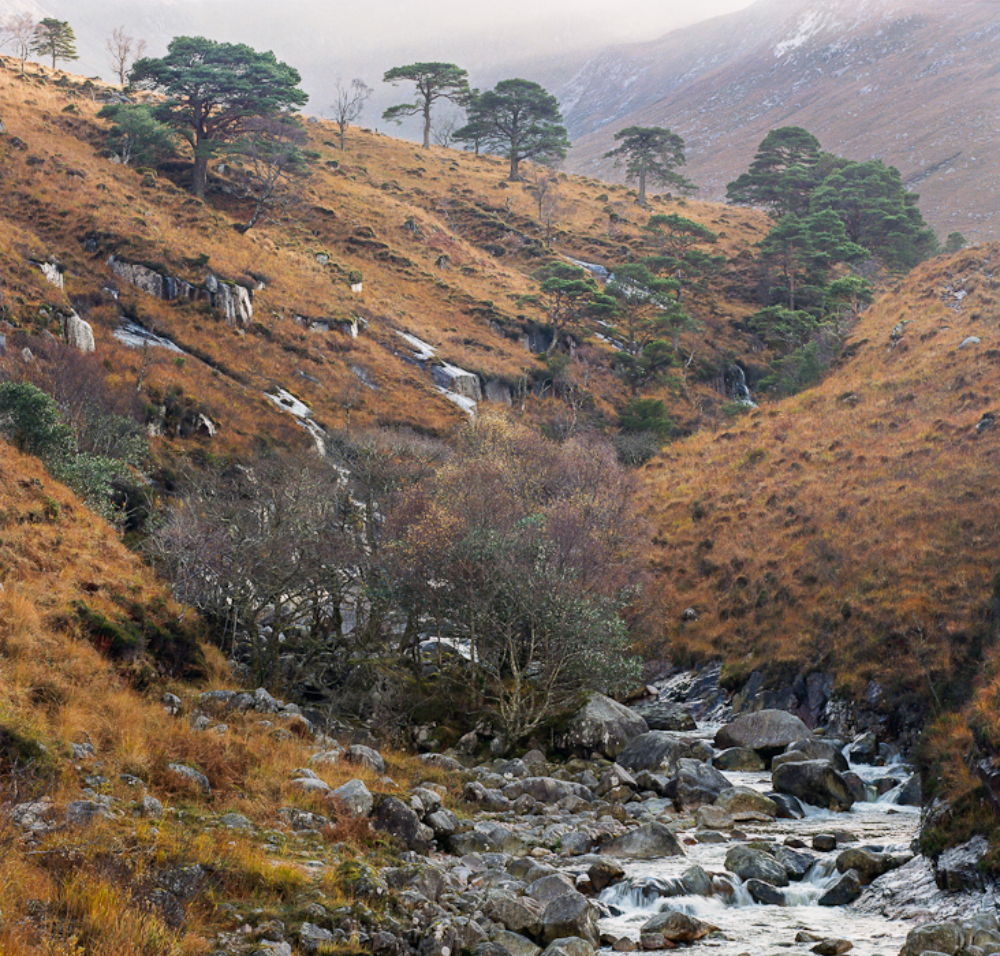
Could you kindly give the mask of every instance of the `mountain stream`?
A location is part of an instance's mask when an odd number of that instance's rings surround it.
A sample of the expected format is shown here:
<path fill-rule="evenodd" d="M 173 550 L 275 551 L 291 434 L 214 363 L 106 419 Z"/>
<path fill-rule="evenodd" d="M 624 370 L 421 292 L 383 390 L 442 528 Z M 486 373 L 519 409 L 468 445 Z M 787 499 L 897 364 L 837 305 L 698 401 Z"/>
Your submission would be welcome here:
<path fill-rule="evenodd" d="M 686 856 L 624 863 L 627 879 L 604 890 L 599 898 L 609 914 L 600 921 L 601 934 L 638 942 L 642 925 L 659 912 L 677 910 L 716 926 L 722 932 L 683 947 L 694 956 L 807 952 L 820 940 L 836 938 L 853 943 L 851 954 L 895 956 L 916 921 L 888 917 L 884 907 L 865 905 L 868 889 L 857 902 L 846 906 L 818 905 L 818 899 L 840 878 L 835 859 L 844 849 L 861 847 L 896 857 L 909 858 L 919 822 L 919 809 L 895 804 L 898 787 L 878 797 L 874 780 L 888 776 L 906 778 L 905 766 L 879 767 L 854 765 L 850 768 L 866 781 L 869 802 L 856 803 L 849 812 L 839 813 L 807 807 L 801 820 L 778 819 L 767 823 L 739 824 L 739 833 L 728 834 L 718 842 L 699 842 L 693 830 L 679 832 Z M 765 905 L 755 902 L 739 878 L 724 868 L 725 855 L 735 844 L 757 842 L 802 847 L 816 858 L 802 880 L 780 890 L 784 905 Z M 703 868 L 713 878 L 710 894 L 692 895 L 679 878 L 694 865 Z M 765 772 L 725 772 L 735 786 L 749 787 L 764 793 L 771 790 L 771 773 Z M 835 834 L 839 845 L 831 852 L 814 852 L 812 839 L 818 834 Z"/>

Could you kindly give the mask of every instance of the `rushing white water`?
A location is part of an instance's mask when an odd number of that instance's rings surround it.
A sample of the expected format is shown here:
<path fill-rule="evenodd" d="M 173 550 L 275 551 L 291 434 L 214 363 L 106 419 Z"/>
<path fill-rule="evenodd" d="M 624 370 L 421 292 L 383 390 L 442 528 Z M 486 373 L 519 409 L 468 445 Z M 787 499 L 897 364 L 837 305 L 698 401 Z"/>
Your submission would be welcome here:
<path fill-rule="evenodd" d="M 807 953 L 813 942 L 796 942 L 796 935 L 805 932 L 821 938 L 849 939 L 857 956 L 895 956 L 913 923 L 887 917 L 862 907 L 865 897 L 851 906 L 819 906 L 817 900 L 840 876 L 836 869 L 836 855 L 847 847 L 864 847 L 898 856 L 908 854 L 920 819 L 918 809 L 895 805 L 892 790 L 876 801 L 855 804 L 849 813 L 836 813 L 807 806 L 804 819 L 737 825 L 747 840 L 783 844 L 788 837 L 800 840 L 817 859 L 802 881 L 781 889 L 786 906 L 756 904 L 738 878 L 724 869 L 725 854 L 739 841 L 697 843 L 693 830 L 680 833 L 686 856 L 626 863 L 628 879 L 605 890 L 599 898 L 614 915 L 601 920 L 601 932 L 638 942 L 642 925 L 659 911 L 678 910 L 719 927 L 722 933 L 683 947 L 694 956 L 711 953 L 726 956 L 750 953 L 766 956 L 784 951 Z M 714 880 L 710 895 L 691 895 L 681 882 L 681 875 L 692 866 L 701 866 Z M 771 789 L 770 773 L 726 772 L 733 784 L 765 792 Z M 814 834 L 847 831 L 853 838 L 849 843 L 843 839 L 835 852 L 821 853 L 810 850 Z M 888 776 L 906 778 L 906 768 L 851 766 L 866 781 Z"/>

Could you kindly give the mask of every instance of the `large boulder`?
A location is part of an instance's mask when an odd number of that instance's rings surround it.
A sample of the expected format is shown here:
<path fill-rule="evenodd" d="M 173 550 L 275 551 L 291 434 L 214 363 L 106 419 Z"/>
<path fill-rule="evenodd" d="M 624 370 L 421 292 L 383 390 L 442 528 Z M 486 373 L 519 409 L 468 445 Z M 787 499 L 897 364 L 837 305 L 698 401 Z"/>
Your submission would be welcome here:
<path fill-rule="evenodd" d="M 845 772 L 849 770 L 849 764 L 842 751 L 842 747 L 831 741 L 812 736 L 808 736 L 790 743 L 785 750 L 786 754 L 794 753 L 803 755 L 798 759 L 826 759 L 840 772 Z"/>
<path fill-rule="evenodd" d="M 541 917 L 543 909 L 537 902 L 529 897 L 517 897 L 512 893 L 505 891 L 492 891 L 483 907 L 484 914 L 494 922 L 499 924 L 509 931 L 537 938 L 541 931 Z"/>
<path fill-rule="evenodd" d="M 599 851 L 601 855 L 638 859 L 654 859 L 666 856 L 683 856 L 684 852 L 674 833 L 661 823 L 651 823 L 633 829 L 603 845 Z"/>
<path fill-rule="evenodd" d="M 617 763 L 634 774 L 645 769 L 654 773 L 660 772 L 675 773 L 680 758 L 690 756 L 692 744 L 690 739 L 664 731 L 651 731 L 633 739 L 618 756 Z"/>
<path fill-rule="evenodd" d="M 726 869 L 735 874 L 745 882 L 750 879 L 756 879 L 775 886 L 783 887 L 789 884 L 788 876 L 783 866 L 773 857 L 766 852 L 742 845 L 736 845 L 730 849 L 726 856 L 724 865 Z"/>
<path fill-rule="evenodd" d="M 733 747 L 720 752 L 713 757 L 713 764 L 718 770 L 739 771 L 759 771 L 764 769 L 765 765 L 763 759 L 755 751 L 740 747 Z"/>
<path fill-rule="evenodd" d="M 772 788 L 779 793 L 789 794 L 809 804 L 837 811 L 848 810 L 855 803 L 855 798 L 843 777 L 829 762 L 822 760 L 809 760 L 796 763 L 785 763 L 775 769 L 772 774 Z"/>
<path fill-rule="evenodd" d="M 69 345 L 81 352 L 95 352 L 95 340 L 92 326 L 85 320 L 79 317 L 76 312 L 72 312 L 66 321 L 66 334 Z"/>
<path fill-rule="evenodd" d="M 869 884 L 889 871 L 898 867 L 899 861 L 888 855 L 858 847 L 846 849 L 837 855 L 836 866 L 840 873 L 845 873 L 850 870 L 854 870 L 863 886 Z"/>
<path fill-rule="evenodd" d="M 722 773 L 707 763 L 689 758 L 681 758 L 678 762 L 678 769 L 676 774 L 667 784 L 664 789 L 664 795 L 672 799 L 680 809 L 690 809 L 713 803 L 722 792 L 731 789 L 731 783 Z"/>
<path fill-rule="evenodd" d="M 899 956 L 917 956 L 928 951 L 953 956 L 964 947 L 964 932 L 958 924 L 949 922 L 940 922 L 921 925 L 909 931 Z"/>
<path fill-rule="evenodd" d="M 778 814 L 778 808 L 775 801 L 753 789 L 745 787 L 730 787 L 720 792 L 713 805 L 729 814 L 733 820 L 762 820 L 774 819 Z"/>
<path fill-rule="evenodd" d="M 587 703 L 570 721 L 560 743 L 564 749 L 588 754 L 597 752 L 611 759 L 616 758 L 631 740 L 649 731 L 646 721 L 631 709 L 604 695 L 593 694 Z"/>
<path fill-rule="evenodd" d="M 650 730 L 676 731 L 691 731 L 696 729 L 695 720 L 684 706 L 670 701 L 662 697 L 657 696 L 642 700 L 631 705 L 631 709 L 645 720 Z"/>
<path fill-rule="evenodd" d="M 401 801 L 393 797 L 386 797 L 380 802 L 373 819 L 374 827 L 400 840 L 408 849 L 423 853 L 427 853 L 433 844 L 434 830 L 422 823 L 417 813 Z"/>
<path fill-rule="evenodd" d="M 648 945 L 646 941 L 652 942 L 658 936 L 668 943 L 691 943 L 708 935 L 718 928 L 681 912 L 668 911 L 659 913 L 642 925 L 640 932 L 644 944 L 642 948 L 655 948 Z"/>
<path fill-rule="evenodd" d="M 848 870 L 830 887 L 818 898 L 817 904 L 821 906 L 845 906 L 853 902 L 861 896 L 862 890 L 861 882 L 856 871 Z"/>
<path fill-rule="evenodd" d="M 580 937 L 596 947 L 599 941 L 599 933 L 596 915 L 587 898 L 574 890 L 555 898 L 545 907 L 541 920 L 542 925 L 541 937 L 546 945 L 561 937 Z"/>
<path fill-rule="evenodd" d="M 721 727 L 715 735 L 715 746 L 721 749 L 740 747 L 757 751 L 764 759 L 769 759 L 782 751 L 792 742 L 809 736 L 809 730 L 802 720 L 784 711 L 767 709 L 743 715 Z"/>
<path fill-rule="evenodd" d="M 984 875 L 979 865 L 988 849 L 987 839 L 982 836 L 974 836 L 970 841 L 942 852 L 935 864 L 935 878 L 939 887 L 947 891 L 981 890 L 985 883 Z"/>
<path fill-rule="evenodd" d="M 343 806 L 347 811 L 356 816 L 363 817 L 371 814 L 374 804 L 374 797 L 363 782 L 358 779 L 352 779 L 339 787 L 330 791 L 329 798 L 333 801 Z"/>

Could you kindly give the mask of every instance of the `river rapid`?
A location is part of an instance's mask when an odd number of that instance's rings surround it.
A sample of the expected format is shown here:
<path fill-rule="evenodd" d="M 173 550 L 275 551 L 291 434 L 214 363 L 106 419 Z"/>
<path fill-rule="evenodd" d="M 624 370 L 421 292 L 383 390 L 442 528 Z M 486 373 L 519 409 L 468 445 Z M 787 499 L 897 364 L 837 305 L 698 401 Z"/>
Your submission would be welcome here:
<path fill-rule="evenodd" d="M 884 777 L 907 778 L 910 769 L 900 762 L 887 768 L 852 764 L 851 769 L 866 781 L 869 800 L 841 813 L 804 806 L 805 816 L 800 820 L 778 819 L 768 822 L 740 823 L 735 830 L 716 835 L 700 833 L 693 827 L 677 830 L 686 856 L 623 862 L 627 878 L 603 891 L 598 898 L 606 914 L 599 923 L 603 937 L 639 942 L 641 926 L 659 912 L 680 911 L 713 925 L 721 931 L 684 947 L 694 956 L 704 952 L 719 956 L 807 951 L 820 940 L 835 938 L 849 941 L 858 956 L 897 954 L 916 922 L 914 915 L 929 916 L 921 907 L 907 913 L 912 918 L 894 918 L 885 912 L 892 908 L 872 904 L 873 890 L 869 887 L 857 902 L 844 906 L 818 905 L 819 898 L 842 877 L 836 867 L 837 855 L 845 849 L 861 847 L 905 861 L 914 857 L 912 846 L 919 826 L 919 809 L 896 804 L 899 787 L 878 796 L 874 781 Z M 756 903 L 739 878 L 725 869 L 726 852 L 741 843 L 795 846 L 816 858 L 802 879 L 782 889 L 783 906 Z M 772 790 L 770 772 L 725 772 L 732 784 L 766 793 Z M 709 895 L 690 895 L 679 878 L 694 865 L 703 868 L 713 879 Z M 813 850 L 814 836 L 836 835 L 837 848 L 826 853 Z M 715 728 L 706 726 L 691 736 L 710 737 Z"/>

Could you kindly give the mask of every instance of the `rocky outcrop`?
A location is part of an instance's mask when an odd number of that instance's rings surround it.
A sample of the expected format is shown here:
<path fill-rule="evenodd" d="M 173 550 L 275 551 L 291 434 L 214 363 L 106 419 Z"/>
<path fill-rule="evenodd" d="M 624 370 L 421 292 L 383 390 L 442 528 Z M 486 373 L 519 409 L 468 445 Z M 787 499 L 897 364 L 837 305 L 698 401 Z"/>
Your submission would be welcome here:
<path fill-rule="evenodd" d="M 689 739 L 664 731 L 650 731 L 632 740 L 618 756 L 617 762 L 626 769 L 634 773 L 645 770 L 656 773 L 661 772 L 672 773 L 676 771 L 679 759 L 690 755 L 692 745 Z"/>
<path fill-rule="evenodd" d="M 76 312 L 72 312 L 66 320 L 66 335 L 68 344 L 79 351 L 86 353 L 95 351 L 95 341 L 92 326 L 76 314 Z"/>
<path fill-rule="evenodd" d="M 637 702 L 630 706 L 633 711 L 644 718 L 650 730 L 679 731 L 688 731 L 696 729 L 695 720 L 687 709 L 679 704 L 658 696 L 654 696 Z"/>
<path fill-rule="evenodd" d="M 191 301 L 206 301 L 223 315 L 228 324 L 247 329 L 253 317 L 253 292 L 245 287 L 227 282 L 210 273 L 201 287 L 159 272 L 151 267 L 137 263 L 131 263 L 112 255 L 107 261 L 108 266 L 116 277 L 150 295 L 168 301 L 183 299 Z"/>

